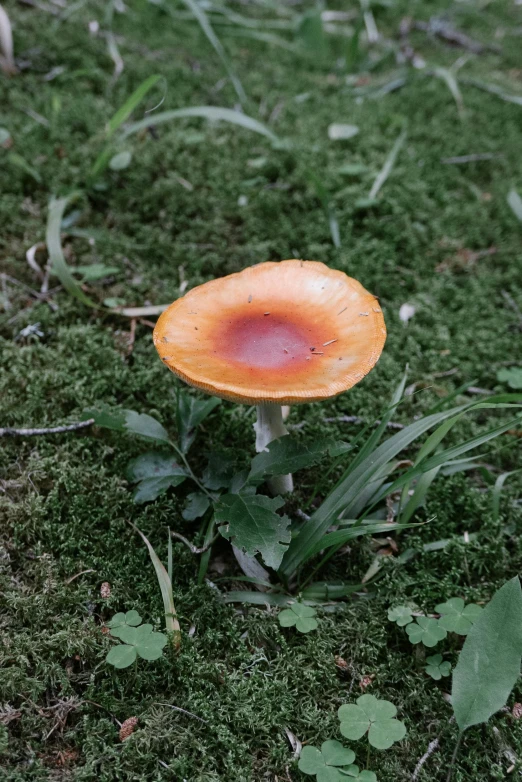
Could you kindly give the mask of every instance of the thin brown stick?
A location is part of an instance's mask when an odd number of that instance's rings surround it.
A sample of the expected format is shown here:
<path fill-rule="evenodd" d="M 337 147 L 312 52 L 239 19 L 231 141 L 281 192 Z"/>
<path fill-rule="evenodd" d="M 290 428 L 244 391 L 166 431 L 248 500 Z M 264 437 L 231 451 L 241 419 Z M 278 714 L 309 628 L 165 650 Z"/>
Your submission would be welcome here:
<path fill-rule="evenodd" d="M 87 420 L 70 424 L 48 428 L 20 428 L 20 429 L 8 427 L 0 428 L 0 436 L 37 436 L 51 434 L 68 432 L 86 428 L 94 424 L 95 419 L 93 418 Z"/>
<path fill-rule="evenodd" d="M 418 778 L 423 766 L 439 747 L 440 745 L 440 739 L 446 728 L 446 727 L 454 721 L 453 715 L 450 720 L 437 737 L 436 739 L 429 743 L 428 748 L 426 752 L 419 760 L 414 770 L 411 780 L 411 782 L 417 782 Z"/>

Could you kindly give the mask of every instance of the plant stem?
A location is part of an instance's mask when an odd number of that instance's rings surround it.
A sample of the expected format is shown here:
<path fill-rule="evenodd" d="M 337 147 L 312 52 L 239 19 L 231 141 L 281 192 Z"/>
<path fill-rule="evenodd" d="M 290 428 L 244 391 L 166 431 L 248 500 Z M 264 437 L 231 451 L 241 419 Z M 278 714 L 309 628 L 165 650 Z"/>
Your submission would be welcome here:
<path fill-rule="evenodd" d="M 366 768 L 368 771 L 370 764 L 370 760 L 371 746 L 369 742 L 368 743 L 367 755 L 366 762 Z"/>
<path fill-rule="evenodd" d="M 169 443 L 179 457 L 183 463 L 188 472 L 190 477 L 202 492 L 205 494 L 213 501 L 216 499 L 197 478 L 191 468 L 187 460 L 185 455 L 176 444 L 176 443 L 170 440 L 169 439 Z"/>
<path fill-rule="evenodd" d="M 447 777 L 446 782 L 451 782 L 452 777 L 455 764 L 458 753 L 463 735 L 460 731 L 451 760 L 449 770 Z"/>
<path fill-rule="evenodd" d="M 254 427 L 256 434 L 256 451 L 259 453 L 267 450 L 266 446 L 275 439 L 288 434 L 288 431 L 283 423 L 282 412 L 282 408 L 280 405 L 271 403 L 262 403 L 257 406 L 257 419 Z M 291 474 L 286 475 L 276 476 L 269 479 L 267 483 L 271 493 L 275 496 L 289 493 L 293 491 L 293 479 Z"/>

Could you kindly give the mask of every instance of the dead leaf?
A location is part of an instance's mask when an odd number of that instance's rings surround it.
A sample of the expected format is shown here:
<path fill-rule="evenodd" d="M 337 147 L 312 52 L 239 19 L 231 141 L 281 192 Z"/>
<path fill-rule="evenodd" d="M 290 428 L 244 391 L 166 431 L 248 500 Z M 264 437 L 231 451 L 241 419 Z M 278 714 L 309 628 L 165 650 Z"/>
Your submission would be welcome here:
<path fill-rule="evenodd" d="M 468 248 L 460 248 L 455 255 L 449 256 L 436 266 L 435 270 L 438 272 L 451 271 L 468 271 L 473 268 L 480 259 L 493 254 L 497 253 L 497 248 L 493 246 L 485 250 L 475 251 Z"/>

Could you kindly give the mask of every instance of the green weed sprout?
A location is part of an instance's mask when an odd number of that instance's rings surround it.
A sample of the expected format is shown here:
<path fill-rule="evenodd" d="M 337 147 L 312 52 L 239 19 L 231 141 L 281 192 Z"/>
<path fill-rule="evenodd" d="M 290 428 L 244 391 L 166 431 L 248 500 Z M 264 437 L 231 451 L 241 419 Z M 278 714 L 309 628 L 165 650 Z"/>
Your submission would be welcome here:
<path fill-rule="evenodd" d="M 443 658 L 441 654 L 437 654 L 426 658 L 427 664 L 424 669 L 427 674 L 436 681 L 438 681 L 443 677 L 449 676 L 451 671 L 451 663 L 448 661 L 443 661 Z"/>
<path fill-rule="evenodd" d="M 310 606 L 304 605 L 301 603 L 292 603 L 289 608 L 285 609 L 279 613 L 278 618 L 281 627 L 295 627 L 298 632 L 305 634 L 317 629 L 319 622 L 315 619 L 316 613 L 315 609 Z"/>
<path fill-rule="evenodd" d="M 343 704 L 338 711 L 338 716 L 341 723 L 340 728 L 342 735 L 351 740 L 357 740 L 367 734 L 370 745 L 378 749 L 387 749 L 406 736 L 406 728 L 403 722 L 395 719 L 397 709 L 390 701 L 377 699 L 374 695 L 364 694 L 357 699 L 356 704 Z"/>
<path fill-rule="evenodd" d="M 138 657 L 150 661 L 158 659 L 162 656 L 162 652 L 169 639 L 165 634 L 153 631 L 153 627 L 150 623 L 141 625 L 141 618 L 136 611 L 130 611 L 125 614 L 121 613 L 116 614 L 107 624 L 110 629 L 111 636 L 119 639 L 121 643 L 111 648 L 106 657 L 106 662 L 119 669 L 126 668 L 137 661 Z"/>

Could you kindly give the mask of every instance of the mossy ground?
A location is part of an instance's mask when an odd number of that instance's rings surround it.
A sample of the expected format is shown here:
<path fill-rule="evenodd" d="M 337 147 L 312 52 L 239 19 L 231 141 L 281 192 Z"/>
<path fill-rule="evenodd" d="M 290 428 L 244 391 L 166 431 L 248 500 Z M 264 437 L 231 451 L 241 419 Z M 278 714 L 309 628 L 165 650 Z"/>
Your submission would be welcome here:
<path fill-rule="evenodd" d="M 389 752 L 374 752 L 370 765 L 381 780 L 409 780 L 416 762 L 452 715 L 444 696 L 449 684 L 428 679 L 404 632 L 385 620 L 388 606 L 410 598 L 426 609 L 456 594 L 483 602 L 522 566 L 521 516 L 516 479 L 507 484 L 498 521 L 491 514 L 491 495 L 477 472 L 437 481 L 425 510 L 432 523 L 398 539 L 399 549 L 414 548 L 419 555 L 402 565 L 391 556 L 369 594 L 320 615 L 319 630 L 305 637 L 279 628 L 275 611 L 225 606 L 216 588 L 196 585 L 196 561 L 183 545 L 175 545 L 174 594 L 184 632 L 181 653 L 119 673 L 103 663 L 109 644 L 100 624 L 118 610 L 136 608 L 145 619 L 161 624 L 161 600 L 147 552 L 125 521 L 133 520 L 165 557 L 168 526 L 191 536 L 196 530 L 179 515 L 185 491 L 171 492 L 148 506 L 135 507 L 123 477 L 128 460 L 146 449 L 137 439 L 113 433 L 90 431 L 31 439 L 1 440 L 1 670 L 0 674 L 2 778 L 9 780 L 189 780 L 193 782 L 252 782 L 300 779 L 284 730 L 311 744 L 338 737 L 337 707 L 360 693 L 360 679 L 373 676 L 370 692 L 394 701 L 408 728 L 407 738 Z M 70 235 L 65 240 L 70 265 L 101 263 L 118 266 L 121 273 L 89 288 L 93 298 L 121 297 L 129 306 L 168 302 L 178 296 L 184 278 L 190 286 L 264 260 L 298 257 L 319 259 L 354 276 L 381 298 L 389 332 L 384 354 L 371 375 L 349 393 L 329 403 L 293 408 L 290 423 L 306 422 L 295 436 L 311 440 L 325 431 L 350 440 L 359 428 L 325 423 L 323 418 L 346 414 L 377 418 L 407 363 L 418 392 L 397 413 L 406 422 L 466 382 L 497 391 L 496 370 L 521 360 L 520 318 L 502 292 L 522 306 L 522 228 L 505 201 L 511 186 L 522 192 L 521 107 L 462 83 L 465 115 L 461 120 L 445 80 L 406 68 L 407 85 L 382 97 L 357 99 L 342 60 L 347 43 L 333 37 L 325 55 L 306 57 L 217 28 L 249 98 L 244 110 L 295 146 L 275 149 L 264 138 L 232 126 L 184 120 L 128 140 L 132 165 L 122 172 L 109 172 L 79 201 L 76 227 L 91 233 L 91 241 Z M 132 2 L 112 22 L 125 68 L 115 80 L 105 35 L 88 33 L 93 19 L 107 32 L 106 4 L 89 1 L 72 7 L 67 19 L 47 13 L 59 7 L 50 1 L 39 8 L 8 1 L 21 73 L 0 81 L 0 125 L 9 129 L 14 146 L 0 150 L 0 255 L 4 273 L 0 391 L 3 426 L 44 426 L 78 420 L 83 409 L 100 403 L 154 414 L 174 433 L 175 381 L 156 358 L 149 327 L 138 322 L 133 352 L 127 356 L 128 320 L 85 308 L 61 290 L 52 295 L 58 308 L 36 303 L 22 286 L 40 287 L 24 256 L 27 249 L 44 238 L 48 198 L 83 186 L 102 145 L 105 122 L 143 80 L 155 72 L 165 77 L 164 109 L 210 104 L 231 107 L 238 101 L 219 61 L 197 25 L 189 19 L 172 19 L 159 4 Z M 505 92 L 521 94 L 520 9 L 512 2 L 392 2 L 376 8 L 377 23 L 385 39 L 398 43 L 399 21 L 407 13 L 422 21 L 442 11 L 456 27 L 503 50 L 471 57 L 461 74 L 501 84 Z M 455 767 L 454 782 L 504 779 L 509 765 L 491 725 L 519 757 L 522 753 L 522 723 L 497 716 L 492 724 L 468 731 Z M 251 410 L 223 403 L 203 427 L 192 453 L 197 468 L 214 448 L 231 447 L 246 459 L 253 445 Z M 333 560 L 323 577 L 358 583 L 373 559 L 369 540 L 364 540 Z M 356 211 L 354 201 L 366 196 L 398 133 L 406 126 L 408 137 L 376 209 Z M 451 65 L 464 52 L 417 31 L 410 42 L 431 68 Z M 445 780 L 457 734 L 452 724 L 419 780 Z M 325 214 L 306 173 L 313 170 L 330 194 L 340 227 L 342 248 L 333 247 Z M 517 467 L 517 436 L 507 434 L 486 457 L 494 471 Z M 370 72 L 361 66 L 359 88 L 388 82 L 398 74 L 393 53 Z M 331 122 L 357 123 L 361 133 L 349 142 L 327 140 Z M 302 474 L 292 509 L 305 502 L 317 479 L 317 470 Z M 139 729 L 122 745 L 115 720 L 139 716 Z M 491 152 L 492 158 L 463 165 L 441 163 L 441 158 Z M 264 6 L 230 4 L 250 19 L 276 16 Z M 442 552 L 421 553 L 423 543 L 452 536 L 455 541 Z M 492 417 L 484 414 L 461 426 L 455 438 L 474 431 Z M 406 328 L 399 320 L 399 307 L 407 301 L 418 309 Z M 353 179 L 339 172 L 344 164 L 363 163 L 368 171 Z M 8 154 L 14 151 L 39 173 L 39 184 Z M 134 112 L 137 119 L 159 101 L 160 89 Z M 19 336 L 23 328 L 36 322 L 44 336 Z M 348 672 L 341 674 L 333 663 L 336 654 L 348 661 Z M 466 250 L 479 251 L 497 248 L 470 264 Z M 111 598 L 101 600 L 100 584 L 111 582 Z M 233 573 L 224 547 L 214 554 Z M 363 766 L 366 750 L 362 742 L 353 745 Z M 170 704 L 197 715 L 203 722 L 163 704 Z M 468 545 L 463 532 L 477 533 Z"/>

